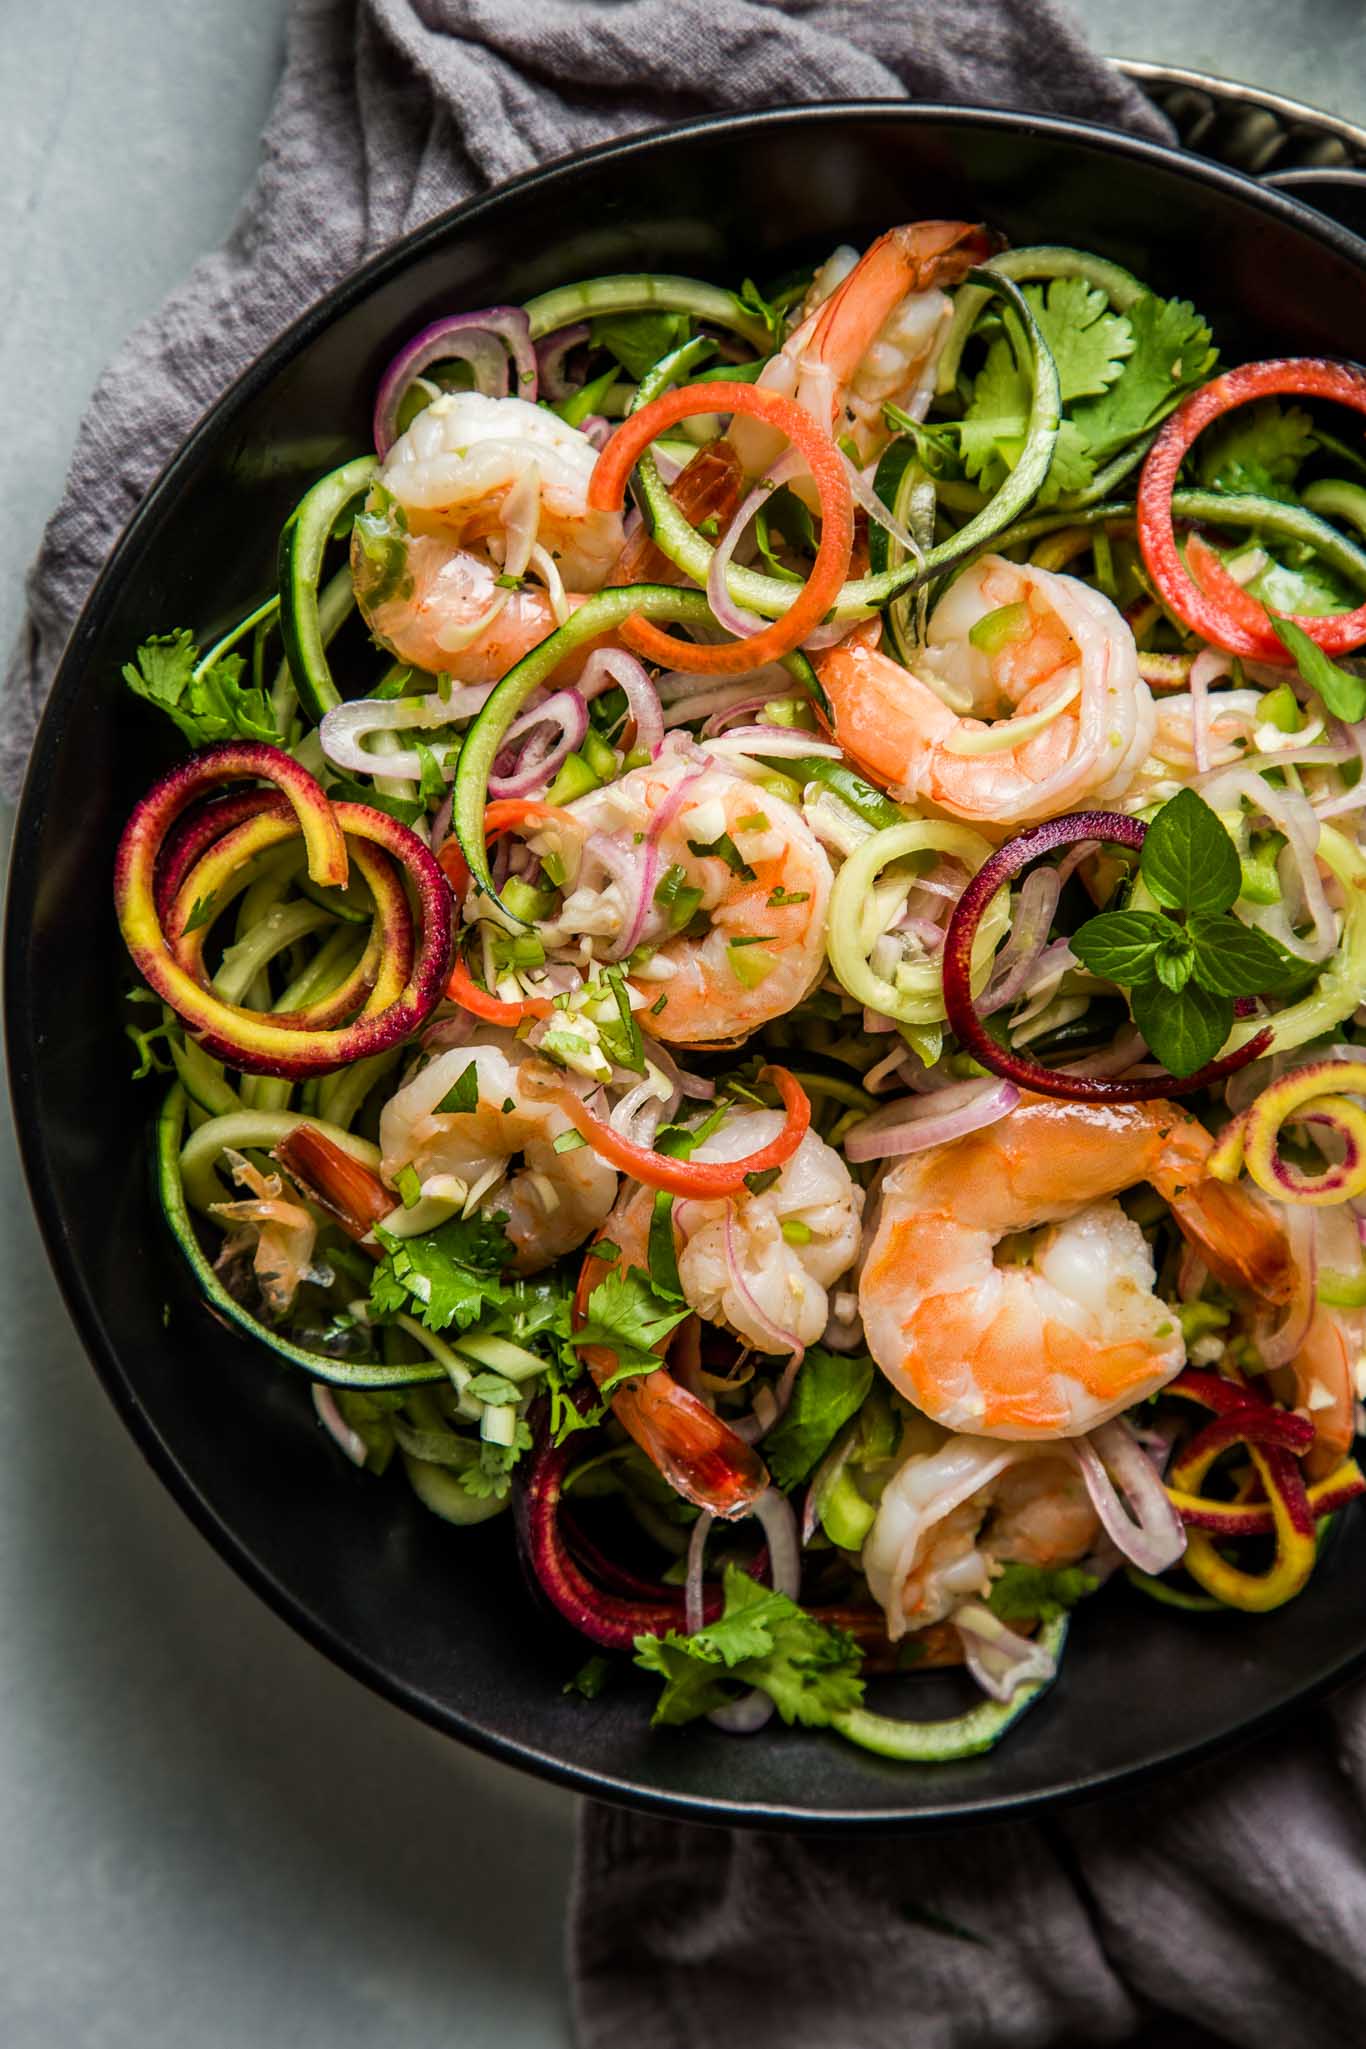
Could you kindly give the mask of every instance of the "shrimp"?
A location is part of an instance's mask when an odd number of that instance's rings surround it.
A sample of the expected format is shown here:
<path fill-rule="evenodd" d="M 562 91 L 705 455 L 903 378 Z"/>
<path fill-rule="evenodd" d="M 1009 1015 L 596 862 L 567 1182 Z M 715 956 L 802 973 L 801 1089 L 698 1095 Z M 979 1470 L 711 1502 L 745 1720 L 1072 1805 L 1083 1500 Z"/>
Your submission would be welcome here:
<path fill-rule="evenodd" d="M 229 1236 L 219 1263 L 223 1264 L 251 1248 L 254 1271 L 264 1304 L 273 1317 L 282 1317 L 292 1308 L 300 1283 L 315 1277 L 312 1264 L 317 1228 L 307 1209 L 285 1198 L 281 1176 L 264 1174 L 243 1155 L 229 1150 L 225 1156 L 235 1182 L 250 1191 L 250 1199 L 211 1204 L 212 1213 L 227 1223 L 243 1227 Z"/>
<path fill-rule="evenodd" d="M 1094 1547 L 1100 1528 L 1072 1449 L 1067 1444 L 1009 1445 L 982 1436 L 950 1436 L 934 1449 L 914 1449 L 885 1487 L 875 1520 L 864 1545 L 861 1562 L 872 1594 L 883 1607 L 891 1640 L 945 1619 L 964 1602 L 984 1599 L 1003 1564 L 1016 1562 L 1053 1570 L 1079 1561 Z"/>
<path fill-rule="evenodd" d="M 802 1348 L 819 1338 L 828 1320 L 828 1291 L 852 1265 L 859 1249 L 864 1192 L 853 1180 L 841 1156 L 809 1129 L 771 1187 L 722 1201 L 685 1200 L 673 1206 L 680 1239 L 679 1274 L 685 1300 L 706 1320 L 727 1325 L 748 1345 L 771 1355 Z M 691 1156 L 696 1161 L 735 1160 L 771 1143 L 785 1120 L 779 1112 L 761 1109 L 737 1113 L 698 1145 Z"/>
<path fill-rule="evenodd" d="M 667 1043 L 732 1044 L 801 1001 L 825 971 L 825 918 L 833 876 L 828 856 L 798 811 L 755 784 L 718 768 L 696 768 L 679 755 L 665 755 L 568 806 L 584 831 L 575 883 L 546 939 L 559 944 L 576 935 L 612 939 L 633 932 L 629 982 L 640 1004 L 640 1023 Z M 649 900 L 640 916 L 631 886 L 621 880 L 621 863 L 635 855 L 642 861 Z M 615 847 L 594 847 L 594 836 L 609 836 Z"/>
<path fill-rule="evenodd" d="M 409 1166 L 417 1172 L 425 1193 L 456 1202 L 466 1215 L 475 1208 L 504 1215 L 517 1271 L 532 1274 L 579 1245 L 604 1221 L 617 1195 L 617 1174 L 588 1146 L 557 1153 L 553 1142 L 572 1127 L 562 1110 L 533 1096 L 522 1084 L 519 1048 L 490 1034 L 484 1041 L 446 1051 L 425 1064 L 385 1103 L 380 1118 L 381 1168 L 390 1184 Z M 446 1109 L 443 1104 L 471 1068 L 476 1076 L 477 1100 L 472 1108 Z"/>
<path fill-rule="evenodd" d="M 991 254 L 996 242 L 986 229 L 963 222 L 927 221 L 899 226 L 880 236 L 837 282 L 833 273 L 853 252 L 838 251 L 813 282 L 801 322 L 760 375 L 759 384 L 796 399 L 835 438 L 851 437 L 863 465 L 870 461 L 890 438 L 881 409 L 893 400 L 922 418 L 933 390 L 934 369 L 952 312 L 942 287 L 956 283 Z M 757 422 L 735 420 L 730 435 L 749 474 L 766 469 L 781 449 L 781 439 Z"/>
<path fill-rule="evenodd" d="M 1175 1314 L 1154 1294 L 1154 1267 L 1144 1234 L 1111 1197 L 1142 1180 L 1165 1198 L 1183 1234 L 1218 1278 L 1269 1305 L 1287 1303 L 1295 1289 L 1295 1264 L 1281 1223 L 1254 1193 L 1207 1176 L 1204 1163 L 1214 1143 L 1201 1124 L 1172 1103 L 1160 1101 L 1107 1106 L 1029 1098 L 1000 1123 L 902 1161 L 882 1183 L 878 1222 L 859 1282 L 860 1307 L 870 1351 L 889 1380 L 924 1412 L 948 1428 L 1018 1441 L 1083 1434 L 1161 1388 L 1185 1364 L 1185 1343 Z M 1016 1236 L 1048 1226 L 1032 1244 Z"/>
<path fill-rule="evenodd" d="M 932 613 L 918 673 L 908 671 L 860 638 L 838 644 L 820 663 L 821 680 L 834 710 L 836 736 L 853 758 L 900 801 L 926 803 L 951 816 L 996 829 L 1050 818 L 1089 801 L 1114 801 L 1123 795 L 1148 757 L 1155 732 L 1156 707 L 1139 671 L 1133 633 L 1109 599 L 1074 578 L 988 555 L 964 570 Z M 993 614 L 994 630 L 973 643 L 970 632 Z M 1015 714 L 986 724 L 1007 709 Z"/>
<path fill-rule="evenodd" d="M 658 1370 L 625 1380 L 609 1396 L 613 1414 L 674 1489 L 687 1500 L 725 1520 L 746 1516 L 769 1483 L 763 1459 L 696 1395 L 680 1385 L 662 1362 Z M 648 1191 L 632 1188 L 608 1219 L 604 1236 L 619 1248 L 615 1262 L 586 1259 L 576 1301 L 576 1320 L 581 1320 L 593 1290 L 613 1269 L 646 1268 L 653 1199 Z M 607 1346 L 587 1345 L 582 1356 L 599 1386 L 617 1371 L 617 1355 Z"/>
<path fill-rule="evenodd" d="M 385 459 L 377 490 L 352 532 L 352 574 L 358 602 L 371 630 L 400 660 L 468 682 L 492 681 L 541 640 L 584 595 L 600 588 L 623 549 L 621 514 L 589 509 L 586 495 L 598 454 L 588 438 L 544 409 L 523 400 L 463 392 L 442 395 L 421 412 Z M 522 585 L 527 569 L 535 567 L 547 583 L 544 591 Z"/>

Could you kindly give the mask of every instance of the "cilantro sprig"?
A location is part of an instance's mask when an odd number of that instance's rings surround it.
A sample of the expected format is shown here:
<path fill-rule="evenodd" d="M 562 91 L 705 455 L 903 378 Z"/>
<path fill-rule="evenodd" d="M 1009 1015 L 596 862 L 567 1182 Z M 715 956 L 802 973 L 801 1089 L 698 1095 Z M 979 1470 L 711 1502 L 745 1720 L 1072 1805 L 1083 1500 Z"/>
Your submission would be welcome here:
<path fill-rule="evenodd" d="M 576 1351 L 600 1346 L 613 1352 L 617 1364 L 608 1378 L 600 1383 L 600 1392 L 605 1396 L 627 1380 L 658 1369 L 662 1359 L 656 1348 L 671 1331 L 691 1313 L 686 1305 L 676 1308 L 657 1293 L 647 1272 L 633 1265 L 624 1272 L 612 1270 L 589 1293 L 583 1325 L 570 1342 Z"/>
<path fill-rule="evenodd" d="M 861 1654 L 851 1636 L 821 1624 L 788 1597 L 760 1586 L 732 1564 L 724 1573 L 725 1606 L 722 1617 L 693 1635 L 636 1636 L 636 1664 L 666 1681 L 652 1717 L 656 1727 L 685 1724 L 726 1704 L 742 1689 L 757 1687 L 769 1695 L 785 1722 L 824 1727 L 862 1700 Z"/>
<path fill-rule="evenodd" d="M 1231 909 L 1241 890 L 1241 867 L 1235 845 L 1214 811 L 1192 790 L 1185 789 L 1163 806 L 1147 830 L 1140 858 L 1140 877 L 1159 909 L 1109 911 L 1087 921 L 1070 940 L 1073 953 L 1090 973 L 1128 989 L 1133 1020 L 1156 1057 L 1176 1076 L 1190 1075 L 1215 1057 L 1232 1027 L 1235 997 L 1272 994 L 1296 983 L 1304 969 L 1263 933 L 1240 922 Z"/>
<path fill-rule="evenodd" d="M 224 654 L 206 667 L 191 633 L 185 628 L 166 635 L 153 636 L 138 648 L 134 661 L 123 666 L 122 676 L 132 692 L 168 714 L 191 747 L 202 747 L 238 738 L 278 745 L 283 743 L 268 693 L 243 681 L 244 662 L 240 654 Z"/>

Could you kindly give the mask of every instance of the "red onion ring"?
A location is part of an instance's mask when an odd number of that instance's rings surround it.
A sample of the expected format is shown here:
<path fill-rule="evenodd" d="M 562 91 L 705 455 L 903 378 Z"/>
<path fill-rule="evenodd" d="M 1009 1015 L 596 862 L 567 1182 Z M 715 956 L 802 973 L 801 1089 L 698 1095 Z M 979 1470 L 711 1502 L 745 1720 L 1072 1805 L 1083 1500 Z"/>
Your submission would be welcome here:
<path fill-rule="evenodd" d="M 754 1501 L 752 1512 L 762 1525 L 768 1542 L 770 1581 L 773 1589 L 795 1600 L 799 1598 L 801 1574 L 800 1544 L 794 1512 L 783 1494 L 771 1486 Z M 706 1717 L 713 1725 L 733 1734 L 752 1734 L 767 1724 L 774 1711 L 774 1702 L 762 1689 L 754 1688 Z M 704 1510 L 694 1527 L 689 1544 L 685 1604 L 688 1631 L 691 1635 L 703 1626 L 703 1563 L 707 1538 L 715 1517 Z"/>
<path fill-rule="evenodd" d="M 538 378 L 537 396 L 553 403 L 561 402 L 571 396 L 571 388 L 563 375 L 565 358 L 575 348 L 589 340 L 591 331 L 588 322 L 577 322 L 556 330 L 544 336 L 534 344 Z"/>
<path fill-rule="evenodd" d="M 1056 1659 L 1040 1644 L 1011 1630 L 983 1605 L 972 1601 L 963 1603 L 951 1618 L 964 1652 L 964 1661 L 975 1682 L 990 1698 L 1007 1704 L 1021 1685 L 1035 1681 L 1046 1682 L 1056 1676 Z"/>
<path fill-rule="evenodd" d="M 338 1408 L 331 1388 L 322 1383 L 314 1383 L 312 1387 L 313 1405 L 319 1421 L 328 1434 L 351 1463 L 358 1467 L 364 1467 L 368 1456 L 365 1441 L 345 1421 Z"/>
<path fill-rule="evenodd" d="M 625 847 L 608 832 L 594 832 L 584 843 L 584 860 L 594 859 L 620 887 L 622 898 L 622 924 L 616 936 L 602 956 L 609 961 L 618 961 L 627 957 L 639 943 L 649 915 L 659 874 L 659 852 L 656 844 L 648 839 L 639 846 Z"/>
<path fill-rule="evenodd" d="M 594 697 L 614 685 L 621 688 L 627 699 L 629 717 L 635 728 L 635 746 L 647 752 L 652 760 L 658 757 L 665 738 L 665 720 L 658 693 L 645 668 L 634 656 L 621 649 L 598 649 L 590 656 L 581 676 L 579 687 L 583 697 Z"/>
<path fill-rule="evenodd" d="M 1020 1090 L 1012 1082 L 979 1080 L 955 1084 L 931 1094 L 906 1097 L 882 1106 L 845 1133 L 844 1148 L 847 1158 L 854 1163 L 902 1157 L 941 1145 L 998 1122 L 1020 1102 Z"/>
<path fill-rule="evenodd" d="M 375 400 L 373 427 L 376 452 L 383 461 L 397 440 L 396 422 L 404 395 L 415 378 L 436 361 L 462 359 L 473 365 L 476 389 L 493 398 L 508 396 L 509 357 L 515 374 L 515 395 L 533 401 L 538 397 L 538 375 L 527 316 L 521 308 L 508 306 L 444 317 L 420 331 L 392 359 L 380 381 Z"/>
<path fill-rule="evenodd" d="M 489 774 L 488 793 L 493 798 L 517 798 L 536 794 L 551 781 L 566 757 L 581 744 L 589 728 L 588 704 L 576 689 L 559 690 L 514 720 L 503 739 L 505 749 L 524 736 L 531 735 L 517 757 L 515 766 L 502 775 Z M 552 742 L 538 730 L 548 725 L 560 727 L 559 738 Z"/>
<path fill-rule="evenodd" d="M 1180 1078 L 1161 1073 L 1148 1078 L 1118 1079 L 1058 1071 L 998 1046 L 979 1017 L 971 990 L 972 946 L 980 920 L 999 889 L 1039 857 L 1087 839 L 1141 850 L 1146 829 L 1142 822 L 1122 814 L 1088 813 L 1060 817 L 1025 829 L 998 849 L 968 883 L 952 913 L 943 954 L 943 986 L 947 1018 L 962 1047 L 990 1071 L 1034 1092 L 1066 1100 L 1123 1101 L 1154 1100 L 1192 1093 L 1246 1065 L 1266 1051 L 1272 1037 L 1268 1027 L 1235 1052 L 1210 1063 L 1192 1075 Z"/>
<path fill-rule="evenodd" d="M 1294 1260 L 1296 1288 L 1284 1321 L 1274 1332 L 1256 1335 L 1257 1347 L 1267 1368 L 1272 1370 L 1290 1364 L 1298 1354 L 1306 1338 L 1317 1304 L 1318 1244 L 1316 1215 L 1299 1205 L 1288 1205 L 1285 1212 L 1285 1228 Z"/>
<path fill-rule="evenodd" d="M 1025 875 L 1017 901 L 1016 914 L 1009 937 L 995 960 L 991 981 L 977 1004 L 978 1015 L 985 1017 L 1013 1002 L 1025 987 L 1046 946 L 1061 889 L 1059 871 L 1041 867 Z"/>
<path fill-rule="evenodd" d="M 1138 1569 L 1156 1576 L 1180 1560 L 1186 1545 L 1185 1526 L 1170 1499 L 1155 1464 L 1139 1446 L 1121 1419 L 1116 1419 L 1073 1441 L 1087 1489 L 1100 1522 L 1113 1542 Z M 1121 1492 L 1130 1506 L 1126 1511 Z"/>

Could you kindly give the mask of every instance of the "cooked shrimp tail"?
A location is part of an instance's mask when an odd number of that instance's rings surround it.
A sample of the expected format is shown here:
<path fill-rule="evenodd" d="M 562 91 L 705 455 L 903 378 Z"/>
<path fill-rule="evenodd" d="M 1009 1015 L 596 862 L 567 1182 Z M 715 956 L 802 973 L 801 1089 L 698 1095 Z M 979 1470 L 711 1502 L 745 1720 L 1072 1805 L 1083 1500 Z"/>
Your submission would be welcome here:
<path fill-rule="evenodd" d="M 304 1195 L 324 1210 L 352 1240 L 373 1250 L 373 1227 L 393 1212 L 396 1199 L 375 1174 L 311 1125 L 301 1124 L 275 1148 L 274 1157 Z"/>

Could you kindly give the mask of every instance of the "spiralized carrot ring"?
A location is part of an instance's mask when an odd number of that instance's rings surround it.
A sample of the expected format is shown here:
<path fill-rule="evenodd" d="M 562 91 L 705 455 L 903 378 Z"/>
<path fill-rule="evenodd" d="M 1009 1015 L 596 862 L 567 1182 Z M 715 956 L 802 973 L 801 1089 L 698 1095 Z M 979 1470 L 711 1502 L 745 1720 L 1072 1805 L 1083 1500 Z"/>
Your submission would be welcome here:
<path fill-rule="evenodd" d="M 1215 645 L 1237 655 L 1286 666 L 1293 661 L 1264 611 L 1237 583 L 1198 535 L 1190 537 L 1184 565 L 1176 541 L 1171 500 L 1181 465 L 1192 443 L 1206 427 L 1240 405 L 1268 396 L 1323 398 L 1366 414 L 1366 372 L 1349 365 L 1313 358 L 1289 358 L 1242 365 L 1212 380 L 1185 400 L 1163 427 L 1144 461 L 1137 496 L 1137 524 L 1145 564 L 1163 601 L 1187 627 Z M 1344 653 L 1366 643 L 1366 604 L 1343 614 L 1295 617 L 1294 622 L 1328 654 Z"/>
<path fill-rule="evenodd" d="M 1351 1097 L 1366 1095 L 1366 1057 L 1346 1060 L 1324 1060 L 1297 1068 L 1273 1081 L 1226 1129 L 1208 1160 L 1208 1171 L 1219 1179 L 1232 1182 L 1244 1167 L 1258 1187 L 1275 1199 L 1317 1206 L 1334 1205 L 1366 1195 L 1366 1109 Z M 1330 1125 L 1344 1142 L 1342 1162 L 1326 1162 L 1319 1173 L 1309 1173 L 1279 1154 L 1281 1128 L 1298 1118 Z"/>
<path fill-rule="evenodd" d="M 625 622 L 621 636 L 635 652 L 654 662 L 691 673 L 730 675 L 747 673 L 792 652 L 822 622 L 839 594 L 848 570 L 854 539 L 853 497 L 842 456 L 829 436 L 797 402 L 761 386 L 724 381 L 689 385 L 666 393 L 623 420 L 600 453 L 588 491 L 588 505 L 595 510 L 621 510 L 630 473 L 650 443 L 666 428 L 699 414 L 736 413 L 759 419 L 783 434 L 805 459 L 819 495 L 822 525 L 820 543 L 812 571 L 790 609 L 779 619 L 743 639 L 709 647 L 681 641 L 639 618 Z"/>
<path fill-rule="evenodd" d="M 144 980 L 173 1007 L 206 1050 L 239 1071 L 298 1078 L 325 1073 L 397 1043 L 421 1026 L 439 1000 L 449 963 L 452 939 L 451 898 L 445 877 L 422 840 L 395 820 L 363 804 L 331 804 L 319 783 L 285 752 L 263 743 L 231 743 L 199 754 L 163 776 L 136 808 L 121 838 L 115 861 L 115 908 L 125 945 Z M 246 778 L 269 782 L 288 799 L 307 851 L 309 874 L 319 884 L 344 885 L 348 874 L 347 836 L 373 843 L 398 862 L 413 884 L 421 914 L 421 939 L 404 983 L 394 1000 L 335 1029 L 300 1023 L 298 1014 L 256 1014 L 221 1001 L 178 961 L 157 912 L 157 867 L 169 830 L 194 803 L 221 784 Z M 376 864 L 369 882 L 379 910 L 386 885 Z M 254 823 L 274 827 L 274 807 L 267 807 Z M 407 958 L 397 926 L 392 936 L 400 959 Z M 410 942 L 412 928 L 405 901 L 404 912 Z M 233 830 L 249 830 L 250 819 Z"/>

